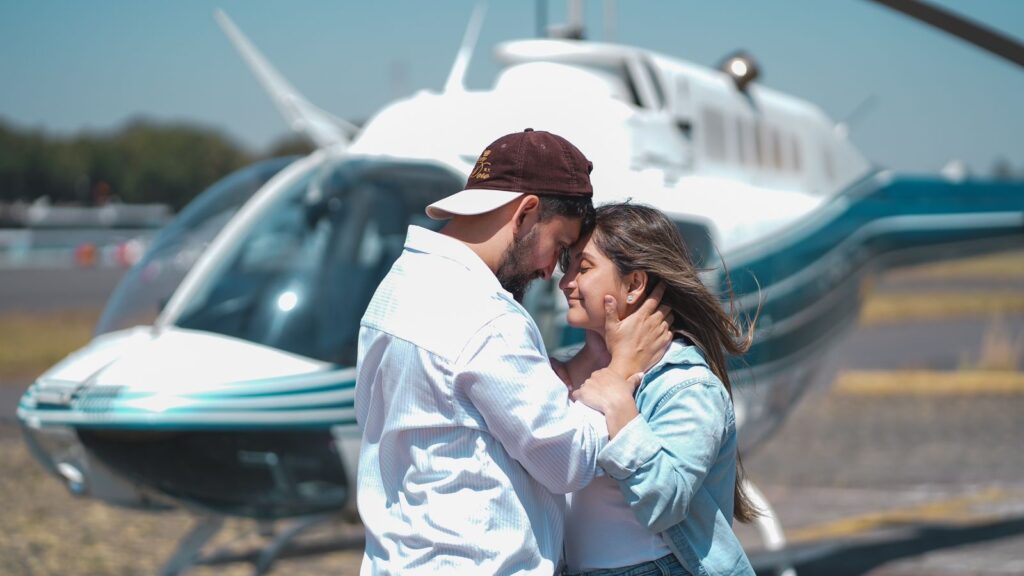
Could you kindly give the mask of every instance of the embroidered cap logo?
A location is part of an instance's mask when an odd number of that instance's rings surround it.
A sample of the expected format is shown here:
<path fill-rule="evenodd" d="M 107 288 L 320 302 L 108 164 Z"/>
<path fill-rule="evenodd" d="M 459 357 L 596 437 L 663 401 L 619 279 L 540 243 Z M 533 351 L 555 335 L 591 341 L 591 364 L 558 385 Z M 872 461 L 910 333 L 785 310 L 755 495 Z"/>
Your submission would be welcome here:
<path fill-rule="evenodd" d="M 491 162 L 488 160 L 491 153 L 491 149 L 486 149 L 480 156 L 474 169 L 470 177 L 472 179 L 484 180 L 490 178 L 491 174 Z"/>

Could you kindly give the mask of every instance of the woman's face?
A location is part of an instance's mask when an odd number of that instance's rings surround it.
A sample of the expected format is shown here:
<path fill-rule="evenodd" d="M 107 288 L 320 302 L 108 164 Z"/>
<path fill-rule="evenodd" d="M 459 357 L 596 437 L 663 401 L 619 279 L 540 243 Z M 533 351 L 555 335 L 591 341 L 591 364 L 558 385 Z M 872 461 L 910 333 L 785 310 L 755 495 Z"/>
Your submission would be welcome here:
<path fill-rule="evenodd" d="M 604 296 L 609 294 L 615 297 L 620 319 L 625 315 L 628 307 L 626 301 L 628 290 L 614 263 L 599 250 L 592 234 L 588 238 L 582 239 L 572 248 L 569 266 L 558 285 L 567 299 L 568 305 L 567 321 L 570 326 L 597 331 L 604 334 Z"/>

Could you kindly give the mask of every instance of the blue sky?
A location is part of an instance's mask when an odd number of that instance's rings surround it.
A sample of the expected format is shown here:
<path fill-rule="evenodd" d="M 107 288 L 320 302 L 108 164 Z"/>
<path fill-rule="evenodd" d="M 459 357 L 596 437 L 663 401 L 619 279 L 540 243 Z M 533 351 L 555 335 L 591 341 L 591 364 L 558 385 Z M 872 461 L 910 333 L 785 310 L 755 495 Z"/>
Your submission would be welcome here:
<path fill-rule="evenodd" d="M 473 0 L 427 1 L 398 0 L 352 1 L 189 0 L 155 3 L 123 0 L 0 2 L 0 117 L 15 124 L 56 133 L 113 129 L 131 117 L 189 121 L 218 128 L 255 151 L 286 133 L 286 126 L 212 19 L 213 9 L 221 6 L 282 73 L 314 103 L 342 117 L 361 121 L 395 97 L 442 86 L 474 4 Z M 752 52 L 761 63 L 764 84 L 815 103 L 839 121 L 872 96 L 874 104 L 853 127 L 851 139 L 875 163 L 908 171 L 936 171 L 954 157 L 987 174 L 998 156 L 1006 157 L 1017 170 L 1024 170 L 1024 70 L 866 0 L 675 0 L 618 0 L 615 39 L 704 65 L 713 65 L 738 47 Z M 491 49 L 495 42 L 535 35 L 535 3 L 527 0 L 491 0 L 468 80 L 470 88 L 487 88 L 496 71 Z M 1024 37 L 1024 2 L 1013 0 L 944 0 L 939 3 L 1019 38 Z M 585 2 L 590 38 L 602 40 L 604 2 Z M 564 21 L 564 3 L 548 0 L 550 22 Z"/>

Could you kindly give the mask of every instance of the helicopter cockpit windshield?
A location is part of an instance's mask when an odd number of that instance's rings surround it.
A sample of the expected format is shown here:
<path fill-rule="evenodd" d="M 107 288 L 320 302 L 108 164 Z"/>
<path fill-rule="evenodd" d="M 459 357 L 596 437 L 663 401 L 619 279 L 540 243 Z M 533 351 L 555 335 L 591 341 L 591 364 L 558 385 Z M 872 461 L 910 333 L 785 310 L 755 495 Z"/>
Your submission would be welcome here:
<path fill-rule="evenodd" d="M 199 195 L 180 212 L 173 221 L 160 231 L 149 246 L 144 256 L 121 280 L 103 313 L 95 331 L 97 335 L 138 325 L 151 325 L 199 256 L 235 213 L 271 178 L 298 158 L 291 156 L 266 160 L 243 168 L 218 181 Z"/>
<path fill-rule="evenodd" d="M 296 354 L 341 365 L 355 365 L 359 321 L 377 285 L 401 253 L 408 225 L 415 224 L 437 230 L 444 223 L 428 219 L 423 211 L 428 204 L 462 188 L 463 180 L 451 171 L 438 165 L 359 159 L 348 159 L 316 168 L 296 180 L 256 215 L 251 226 L 192 294 L 182 312 L 170 321 L 178 327 L 214 332 L 263 344 Z"/>

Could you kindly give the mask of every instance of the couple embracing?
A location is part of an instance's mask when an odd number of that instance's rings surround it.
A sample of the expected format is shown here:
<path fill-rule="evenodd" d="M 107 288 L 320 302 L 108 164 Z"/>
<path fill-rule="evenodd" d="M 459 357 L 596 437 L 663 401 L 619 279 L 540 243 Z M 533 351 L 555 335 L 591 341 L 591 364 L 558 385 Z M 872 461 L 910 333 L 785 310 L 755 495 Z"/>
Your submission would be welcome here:
<path fill-rule="evenodd" d="M 725 357 L 746 351 L 750 337 L 702 284 L 673 223 L 656 209 L 628 203 L 592 207 L 591 164 L 573 144 L 552 133 L 529 130 L 500 137 L 484 151 L 464 190 L 428 206 L 428 216 L 448 221 L 438 233 L 411 225 L 403 252 L 378 288 L 361 322 L 355 406 L 362 437 L 358 474 L 358 507 L 367 532 L 362 574 L 753 574 L 732 527 L 732 519 L 750 520 L 756 513 L 738 483 L 736 430 Z M 520 302 L 531 280 L 550 277 L 559 264 L 564 272 L 559 285 L 568 302 L 567 323 L 585 330 L 585 345 L 564 362 L 549 358 L 537 326 Z"/>

